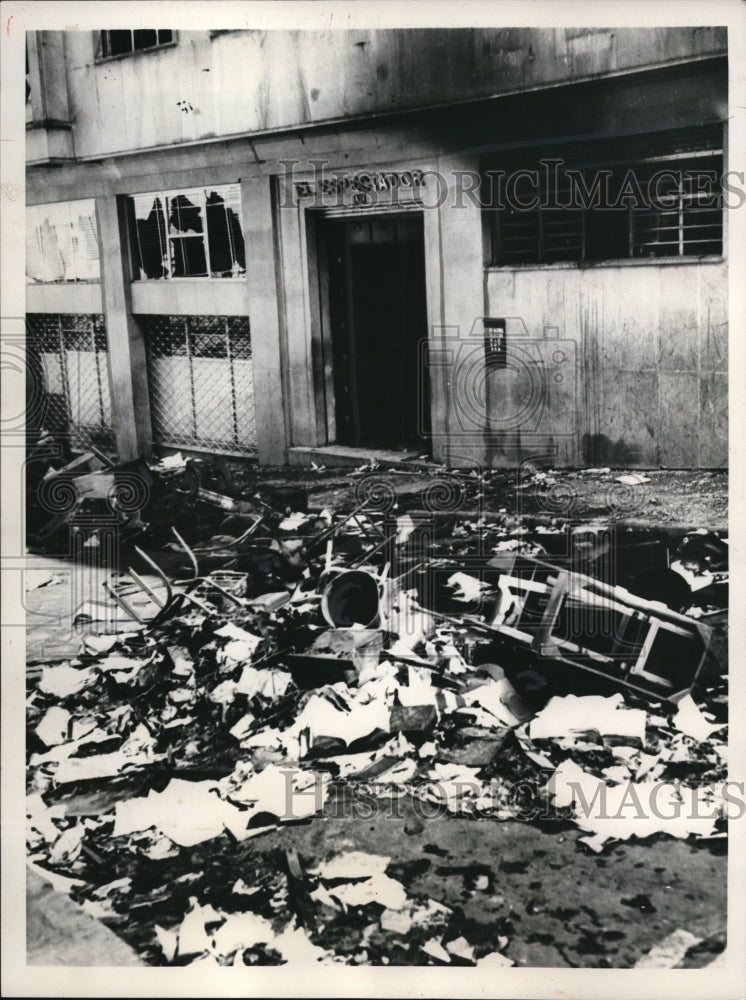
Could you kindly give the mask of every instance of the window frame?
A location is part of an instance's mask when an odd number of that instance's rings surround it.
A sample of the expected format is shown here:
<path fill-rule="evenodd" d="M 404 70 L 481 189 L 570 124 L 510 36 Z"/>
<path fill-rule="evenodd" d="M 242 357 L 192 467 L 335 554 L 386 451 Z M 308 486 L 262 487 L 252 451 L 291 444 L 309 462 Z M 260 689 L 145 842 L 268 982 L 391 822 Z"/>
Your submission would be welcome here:
<path fill-rule="evenodd" d="M 167 30 L 171 31 L 171 40 L 164 42 L 159 42 L 153 46 L 145 48 L 133 49 L 128 52 L 104 55 L 104 33 L 113 30 L 128 30 L 134 35 L 134 30 L 149 30 L 147 29 L 99 29 L 94 32 L 94 60 L 96 64 L 140 56 L 174 47 L 178 44 L 178 31 L 174 29 L 148 29 L 158 31 Z"/>
<path fill-rule="evenodd" d="M 26 206 L 26 218 L 25 277 L 27 286 L 66 286 L 78 284 L 97 285 L 101 283 L 101 245 L 95 199 L 87 198 L 61 202 L 39 203 Z M 38 220 L 45 214 L 53 219 L 52 226 L 58 241 L 65 231 L 69 239 L 70 266 L 75 276 L 52 279 L 36 279 L 29 274 L 28 245 L 32 228 L 35 236 L 41 230 L 41 224 Z M 97 254 L 87 257 L 82 251 L 80 240 L 84 233 L 77 225 L 73 218 L 76 209 L 92 221 L 91 235 L 95 241 Z M 97 274 L 93 277 L 87 276 L 79 277 L 79 266 L 87 261 L 97 261 Z M 39 241 L 39 258 L 44 263 L 44 250 L 43 239 Z M 84 213 L 80 206 L 85 207 L 88 211 Z M 58 251 L 63 258 L 62 250 L 58 246 Z"/>
<path fill-rule="evenodd" d="M 687 194 L 681 190 L 688 161 L 699 162 L 698 174 L 702 175 L 710 169 L 721 179 L 726 170 L 725 135 L 718 142 L 676 150 L 656 151 L 646 155 L 600 155 L 589 149 L 586 155 L 562 157 L 562 152 L 543 153 L 539 150 L 528 151 L 519 159 L 511 157 L 506 169 L 493 161 L 487 164 L 487 170 L 503 169 L 506 176 L 516 169 L 532 169 L 539 172 L 539 194 L 544 199 L 547 193 L 541 164 L 543 159 L 562 159 L 560 176 L 569 169 L 588 177 L 588 172 L 608 170 L 614 175 L 655 166 L 662 170 L 669 169 L 680 174 L 676 204 L 678 253 L 646 254 L 635 251 L 641 245 L 640 235 L 644 230 L 641 219 L 666 215 L 665 209 L 652 207 L 638 209 L 629 203 L 623 208 L 608 210 L 625 217 L 627 251 L 625 256 L 602 256 L 586 257 L 588 237 L 588 219 L 603 209 L 578 207 L 559 210 L 581 214 L 579 227 L 580 255 L 547 260 L 544 242 L 544 228 L 548 220 L 547 215 L 557 211 L 540 205 L 523 212 L 515 211 L 514 220 L 523 215 L 534 222 L 536 235 L 527 236 L 526 241 L 533 241 L 536 251 L 534 260 L 506 260 L 501 243 L 501 230 L 511 209 L 487 206 L 483 211 L 486 227 L 485 239 L 486 269 L 495 271 L 558 268 L 589 268 L 607 266 L 669 265 L 702 262 L 720 262 L 724 261 L 727 235 L 725 209 L 718 180 L 713 181 L 710 197 L 719 198 L 719 204 L 708 210 L 719 213 L 718 225 L 720 232 L 719 249 L 709 253 L 683 253 L 686 243 L 706 242 L 691 239 L 689 227 L 697 224 L 686 220 L 687 212 L 692 210 L 692 204 L 686 207 Z M 655 223 L 648 230 L 655 231 Z"/>
<path fill-rule="evenodd" d="M 246 280 L 248 271 L 246 260 L 246 238 L 243 227 L 243 201 L 239 181 L 218 184 L 150 192 L 142 192 L 124 196 L 127 220 L 127 239 L 129 251 L 132 283 L 196 281 Z M 165 252 L 168 258 L 169 272 L 173 270 L 175 256 L 173 252 L 175 244 L 182 244 L 186 241 L 199 239 L 204 252 L 207 273 L 190 275 L 174 275 L 170 273 L 161 277 L 141 277 L 141 250 L 137 227 L 135 201 L 139 198 L 160 199 L 164 225 Z M 215 274 L 211 262 L 216 248 L 210 246 L 210 239 L 208 211 L 214 207 L 232 208 L 237 216 L 243 242 L 243 270 L 236 274 Z M 174 235 L 168 231 L 173 199 L 185 195 L 199 207 L 202 232 L 180 232 Z M 222 194 L 229 189 L 235 189 L 237 194 L 237 205 L 224 201 L 223 207 L 210 205 L 208 200 L 211 193 Z M 233 238 L 228 227 L 228 248 L 234 261 L 238 259 Z"/>

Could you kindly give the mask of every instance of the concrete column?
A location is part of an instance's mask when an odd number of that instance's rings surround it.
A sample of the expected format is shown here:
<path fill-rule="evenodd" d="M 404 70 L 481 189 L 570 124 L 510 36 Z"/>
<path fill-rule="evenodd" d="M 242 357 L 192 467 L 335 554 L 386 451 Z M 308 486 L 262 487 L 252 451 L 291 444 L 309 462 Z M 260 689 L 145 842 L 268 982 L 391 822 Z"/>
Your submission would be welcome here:
<path fill-rule="evenodd" d="M 486 458 L 485 431 L 488 423 L 481 383 L 483 376 L 481 358 L 483 350 L 482 327 L 478 321 L 485 313 L 483 245 L 481 209 L 467 193 L 473 182 L 463 172 L 479 171 L 479 158 L 454 156 L 440 158 L 438 169 L 447 187 L 447 197 L 439 195 L 440 259 L 442 263 L 441 294 L 441 345 L 452 362 L 447 371 L 443 372 L 445 383 L 432 399 L 440 412 L 433 413 L 433 427 L 441 427 L 446 437 L 435 442 L 434 457 L 450 464 L 462 465 L 471 461 L 483 462 Z M 437 329 L 433 343 L 437 347 Z"/>
<path fill-rule="evenodd" d="M 287 402 L 282 376 L 281 325 L 282 296 L 278 284 L 270 177 L 258 177 L 241 180 L 241 193 L 247 264 L 248 296 L 252 349 L 258 455 L 260 464 L 285 464 L 287 443 L 285 414 Z"/>
<path fill-rule="evenodd" d="M 122 462 L 152 454 L 152 431 L 145 345 L 143 334 L 132 315 L 130 288 L 130 271 L 126 250 L 124 212 L 114 196 L 97 199 L 98 230 L 101 249 L 101 285 L 107 335 L 109 376 L 113 423 L 118 457 Z"/>

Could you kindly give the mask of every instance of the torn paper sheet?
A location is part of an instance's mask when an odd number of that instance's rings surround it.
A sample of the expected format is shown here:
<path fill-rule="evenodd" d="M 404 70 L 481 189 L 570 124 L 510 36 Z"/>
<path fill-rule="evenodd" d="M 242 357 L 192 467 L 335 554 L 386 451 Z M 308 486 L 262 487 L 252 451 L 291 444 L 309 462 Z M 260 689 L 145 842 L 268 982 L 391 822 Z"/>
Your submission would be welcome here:
<path fill-rule="evenodd" d="M 702 939 L 685 930 L 677 929 L 652 948 L 649 953 L 636 962 L 635 968 L 654 969 L 668 969 L 675 968 L 682 960 L 690 948 L 699 943 Z"/>
<path fill-rule="evenodd" d="M 222 638 L 226 638 L 247 643 L 255 649 L 260 642 L 262 638 L 237 626 L 233 623 L 227 623 L 226 625 L 215 631 L 215 635 Z"/>
<path fill-rule="evenodd" d="M 641 474 L 626 474 L 615 477 L 615 481 L 625 485 L 635 486 L 636 485 L 641 485 L 650 482 L 650 478 Z"/>
<path fill-rule="evenodd" d="M 677 703 L 677 712 L 673 718 L 673 724 L 681 732 L 699 742 L 707 741 L 716 731 L 726 728 L 725 724 L 711 723 L 698 707 L 690 694 L 685 694 Z"/>
<path fill-rule="evenodd" d="M 38 686 L 40 691 L 62 699 L 77 693 L 82 690 L 94 680 L 95 676 L 94 671 L 89 668 L 76 668 L 67 663 L 43 668 L 41 679 Z"/>
<path fill-rule="evenodd" d="M 166 961 L 170 963 L 175 958 L 178 946 L 178 933 L 165 929 L 156 924 L 154 928 L 157 940 Z"/>
<path fill-rule="evenodd" d="M 68 757 L 60 761 L 54 773 L 55 782 L 60 785 L 81 781 L 115 776 L 131 768 L 148 766 L 154 763 L 157 759 L 151 752 L 146 750 L 130 753 L 122 749 L 111 753 L 84 757 Z"/>
<path fill-rule="evenodd" d="M 428 955 L 443 963 L 450 964 L 452 958 L 449 954 L 437 939 L 432 939 L 421 945 L 421 950 Z"/>
<path fill-rule="evenodd" d="M 443 763 L 436 763 L 428 773 L 431 783 L 423 785 L 418 791 L 419 796 L 425 800 L 444 803 L 450 812 L 459 812 L 467 799 L 474 803 L 484 791 L 484 784 L 477 776 L 480 769 L 457 764 Z"/>
<path fill-rule="evenodd" d="M 41 720 L 35 731 L 38 738 L 48 747 L 52 747 L 67 741 L 71 717 L 71 713 L 62 707 L 54 706 L 49 708 Z"/>
<path fill-rule="evenodd" d="M 573 737 L 586 732 L 596 731 L 605 736 L 614 736 L 645 741 L 646 712 L 641 709 L 625 709 L 623 695 L 618 693 L 608 697 L 598 695 L 553 697 L 548 704 L 530 723 L 529 734 L 531 739 L 548 739 L 560 737 Z"/>
<path fill-rule="evenodd" d="M 371 854 L 359 851 L 347 851 L 313 868 L 308 869 L 309 874 L 316 875 L 325 880 L 346 879 L 359 879 L 375 874 L 383 874 L 391 861 L 391 857 Z"/>
<path fill-rule="evenodd" d="M 112 735 L 104 730 L 96 727 L 94 721 L 88 727 L 79 727 L 75 733 L 76 726 L 73 722 L 73 739 L 52 747 L 45 752 L 32 755 L 29 764 L 33 767 L 49 763 L 58 763 L 70 757 L 83 747 L 89 748 L 98 743 L 110 742 Z"/>
<path fill-rule="evenodd" d="M 454 599 L 465 602 L 478 603 L 491 589 L 489 585 L 480 580 L 465 573 L 456 572 L 446 581 L 446 585 L 454 590 L 453 595 Z"/>
<path fill-rule="evenodd" d="M 413 924 L 413 920 L 411 914 L 402 910 L 397 910 L 385 909 L 381 915 L 380 920 L 380 925 L 382 930 L 398 934 L 404 936 L 408 935 L 411 930 Z"/>
<path fill-rule="evenodd" d="M 327 886 L 330 896 L 338 901 L 343 907 L 356 906 L 364 906 L 374 902 L 390 910 L 398 910 L 405 906 L 407 902 L 406 891 L 401 883 L 381 873 L 374 873 L 363 880 L 354 882 L 347 882 Z"/>
<path fill-rule="evenodd" d="M 234 822 L 238 827 L 245 827 L 248 817 L 234 806 L 220 799 L 216 793 L 217 782 L 211 781 L 192 782 L 179 779 L 172 779 L 162 793 L 150 791 L 146 797 L 139 797 L 117 803 L 113 836 L 123 836 L 155 827 L 180 846 L 190 847 L 221 835 L 225 832 L 226 821 Z"/>
<path fill-rule="evenodd" d="M 340 739 L 348 746 L 358 740 L 368 736 L 378 730 L 388 732 L 390 712 L 385 702 L 375 701 L 368 704 L 352 703 L 348 711 L 343 711 L 334 707 L 327 698 L 314 694 L 300 713 L 290 731 L 292 735 L 299 736 L 304 730 L 308 731 L 309 744 L 311 748 L 320 737 L 330 737 Z"/>
<path fill-rule="evenodd" d="M 396 518 L 396 531 L 395 544 L 401 545 L 406 543 L 416 529 L 416 525 L 410 515 L 406 514 Z"/>
<path fill-rule="evenodd" d="M 44 802 L 40 794 L 35 793 L 26 797 L 27 837 L 29 841 L 36 841 L 40 838 L 49 843 L 55 842 L 60 835 L 62 829 L 56 825 L 54 821 L 64 819 L 65 809 L 63 803 L 48 807 Z M 32 833 L 37 833 L 38 837 L 31 837 Z"/>
<path fill-rule="evenodd" d="M 64 865 L 74 862 L 80 855 L 85 834 L 85 826 L 81 823 L 64 831 L 57 839 L 49 854 L 49 862 L 53 865 Z"/>
<path fill-rule="evenodd" d="M 151 660 L 124 656 L 111 655 L 95 663 L 95 668 L 104 673 L 108 673 L 113 672 L 115 677 L 119 682 L 121 677 L 125 680 L 132 679 Z"/>
<path fill-rule="evenodd" d="M 258 669 L 246 664 L 235 688 L 236 694 L 245 694 L 250 700 L 258 695 L 271 700 L 275 700 L 283 696 L 291 682 L 292 678 L 290 673 L 276 669 Z"/>
<path fill-rule="evenodd" d="M 463 697 L 467 705 L 479 705 L 494 716 L 501 723 L 512 728 L 517 726 L 527 719 L 528 715 L 515 690 L 506 678 L 496 681 L 492 681 L 464 693 Z"/>
<path fill-rule="evenodd" d="M 192 955 L 197 955 L 211 951 L 211 942 L 206 931 L 206 922 L 213 913 L 212 907 L 206 908 L 201 906 L 192 899 L 193 907 L 185 916 L 178 931 L 178 937 L 177 954 L 182 957 Z"/>
<path fill-rule="evenodd" d="M 63 576 L 43 569 L 35 570 L 27 569 L 24 572 L 25 591 L 27 592 L 44 587 L 57 585 L 63 583 Z"/>
<path fill-rule="evenodd" d="M 269 944 L 276 937 L 271 923 L 262 917 L 251 912 L 245 913 L 229 914 L 222 925 L 215 931 L 212 937 L 212 948 L 218 957 L 227 957 L 239 949 L 251 948 L 261 944 Z"/>
<path fill-rule="evenodd" d="M 329 860 L 308 872 L 317 875 L 325 882 L 329 896 L 338 901 L 343 907 L 352 906 L 362 906 L 375 902 L 390 910 L 400 910 L 407 904 L 406 893 L 401 883 L 385 875 L 385 869 L 391 861 L 390 857 L 368 854 L 364 852 L 350 851 Z"/>
<path fill-rule="evenodd" d="M 509 967 L 515 964 L 513 960 L 498 952 L 494 952 L 476 961 L 476 967 L 483 969 L 495 969 Z"/>
<path fill-rule="evenodd" d="M 81 637 L 86 652 L 94 654 L 98 654 L 107 652 L 119 643 L 134 637 L 136 632 L 121 632 L 110 634 L 100 635 L 93 633 L 86 633 Z"/>
<path fill-rule="evenodd" d="M 585 772 L 574 762 L 568 759 L 560 765 L 549 780 L 547 787 L 557 807 L 574 806 L 576 824 L 593 836 L 582 841 L 595 850 L 600 850 L 608 839 L 626 840 L 633 836 L 641 839 L 660 832 L 683 840 L 691 834 L 707 837 L 715 833 L 720 804 L 713 789 L 709 786 L 691 787 L 671 782 L 626 782 L 616 785 L 607 785 L 605 781 Z"/>
<path fill-rule="evenodd" d="M 267 813 L 285 822 L 303 819 L 322 811 L 328 795 L 330 775 L 301 769 L 296 767 L 270 764 L 260 772 L 245 772 L 240 763 L 232 774 L 220 782 L 221 792 L 233 802 L 249 807 L 249 811 L 241 813 L 243 828 L 254 815 Z"/>

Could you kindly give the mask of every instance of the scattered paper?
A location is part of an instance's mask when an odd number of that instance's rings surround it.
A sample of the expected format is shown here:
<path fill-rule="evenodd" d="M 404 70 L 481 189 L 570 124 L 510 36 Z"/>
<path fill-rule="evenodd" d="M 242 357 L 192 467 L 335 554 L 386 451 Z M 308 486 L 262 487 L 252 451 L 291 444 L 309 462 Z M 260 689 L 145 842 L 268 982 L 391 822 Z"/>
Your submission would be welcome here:
<path fill-rule="evenodd" d="M 155 827 L 180 846 L 190 847 L 222 835 L 229 822 L 240 830 L 246 828 L 248 816 L 231 804 L 220 799 L 216 793 L 218 782 L 210 781 L 192 782 L 173 778 L 162 793 L 150 791 L 146 797 L 135 798 L 117 803 L 113 836 L 121 836 Z"/>
<path fill-rule="evenodd" d="M 421 946 L 421 950 L 430 956 L 446 964 L 450 964 L 451 958 L 449 954 L 439 941 L 435 939 L 432 939 Z"/>
<path fill-rule="evenodd" d="M 709 739 L 716 732 L 726 727 L 725 724 L 710 723 L 702 712 L 694 702 L 691 694 L 686 694 L 677 702 L 677 712 L 673 719 L 674 726 L 681 732 L 699 742 L 703 742 Z"/>
<path fill-rule="evenodd" d="M 594 850 L 600 850 L 608 839 L 626 840 L 633 836 L 641 839 L 662 832 L 681 839 L 693 834 L 708 837 L 716 831 L 715 821 L 718 817 L 718 804 L 709 786 L 690 787 L 669 782 L 628 782 L 612 785 L 584 771 L 574 761 L 566 760 L 559 766 L 550 779 L 547 787 L 557 807 L 574 806 L 577 827 L 593 835 L 583 841 Z"/>
<path fill-rule="evenodd" d="M 651 949 L 649 953 L 636 962 L 635 968 L 654 969 L 666 969 L 675 968 L 684 957 L 687 951 L 702 940 L 689 932 L 685 930 L 678 929 L 670 934 Z"/>
<path fill-rule="evenodd" d="M 91 668 L 75 668 L 67 664 L 53 666 L 48 666 L 43 668 L 41 679 L 38 686 L 40 691 L 56 697 L 64 699 L 82 690 L 94 680 L 95 674 Z"/>
<path fill-rule="evenodd" d="M 615 477 L 615 481 L 627 485 L 641 485 L 650 482 L 650 478 L 640 474 L 626 474 Z"/>
<path fill-rule="evenodd" d="M 567 736 L 572 737 L 585 732 L 596 731 L 603 735 L 637 739 L 644 743 L 645 735 L 646 713 L 641 709 L 625 709 L 623 694 L 618 693 L 608 697 L 598 695 L 553 697 L 545 708 L 534 717 L 530 724 L 529 735 L 531 739 L 547 739 Z"/>
<path fill-rule="evenodd" d="M 453 597 L 458 601 L 479 603 L 485 595 L 485 592 L 490 590 L 489 585 L 465 573 L 457 572 L 447 580 L 446 585 L 452 588 L 454 591 Z"/>
<path fill-rule="evenodd" d="M 48 709 L 35 731 L 40 740 L 48 747 L 52 747 L 64 742 L 68 739 L 68 733 L 72 716 L 70 712 L 63 708 L 54 706 Z"/>

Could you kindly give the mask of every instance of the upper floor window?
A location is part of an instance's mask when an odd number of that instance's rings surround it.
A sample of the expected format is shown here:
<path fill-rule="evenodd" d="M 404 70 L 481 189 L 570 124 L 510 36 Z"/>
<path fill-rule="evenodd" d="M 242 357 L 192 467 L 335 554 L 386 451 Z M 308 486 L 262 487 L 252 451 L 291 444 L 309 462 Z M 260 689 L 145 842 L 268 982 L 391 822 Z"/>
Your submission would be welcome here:
<path fill-rule="evenodd" d="M 491 232 L 492 264 L 499 266 L 569 262 L 593 262 L 629 258 L 649 258 L 721 255 L 723 250 L 723 215 L 721 186 L 723 163 L 720 128 L 660 138 L 606 142 L 602 148 L 576 147 L 527 160 L 489 164 L 487 174 L 492 189 L 486 201 Z"/>
<path fill-rule="evenodd" d="M 94 199 L 81 201 L 31 206 L 27 208 L 26 259 L 27 280 L 31 282 L 100 281 L 99 243 Z"/>
<path fill-rule="evenodd" d="M 174 32 L 169 29 L 139 29 L 137 30 L 102 30 L 98 32 L 98 46 L 97 57 L 104 58 L 126 55 L 172 44 L 174 40 Z"/>
<path fill-rule="evenodd" d="M 132 253 L 133 280 L 204 277 L 217 278 L 239 277 L 245 274 L 245 247 L 241 224 L 240 187 L 231 185 L 132 196 L 127 199 L 130 222 L 130 238 Z"/>

